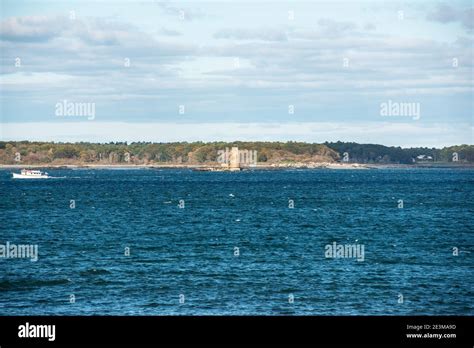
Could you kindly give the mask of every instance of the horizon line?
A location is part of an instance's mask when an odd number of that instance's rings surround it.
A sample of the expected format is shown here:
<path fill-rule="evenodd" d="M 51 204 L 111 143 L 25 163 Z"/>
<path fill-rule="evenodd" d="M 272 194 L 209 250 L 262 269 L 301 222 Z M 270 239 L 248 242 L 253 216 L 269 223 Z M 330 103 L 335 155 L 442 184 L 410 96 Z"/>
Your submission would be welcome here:
<path fill-rule="evenodd" d="M 361 144 L 378 144 L 386 146 L 409 148 L 417 147 L 440 148 L 463 144 L 474 145 L 474 128 L 471 122 L 459 123 L 433 123 L 429 124 L 417 122 L 359 122 L 355 123 L 333 122 L 254 122 L 250 123 L 232 122 L 171 123 L 164 122 L 137 123 L 70 120 L 70 122 L 34 122 L 0 123 L 0 141 L 27 141 L 72 143 L 85 142 L 98 143 L 125 142 L 129 143 L 138 142 L 168 143 L 175 142 L 233 142 L 237 141 L 284 142 L 290 141 L 321 144 L 327 142 L 353 142 Z"/>
<path fill-rule="evenodd" d="M 77 141 L 73 142 L 69 141 L 53 141 L 31 140 L 4 140 L 0 139 L 0 143 L 8 143 L 12 142 L 17 143 L 36 143 L 76 145 L 84 144 L 103 145 L 122 145 L 129 146 L 135 144 L 143 144 L 147 145 L 160 144 L 183 144 L 181 143 L 192 144 L 200 143 L 204 144 L 223 143 L 229 144 L 244 143 L 290 143 L 314 145 L 322 145 L 339 143 L 348 144 L 367 145 L 382 146 L 391 148 L 412 149 L 424 148 L 441 150 L 447 148 L 459 146 L 474 146 L 474 144 L 460 143 L 450 145 L 441 147 L 417 146 L 413 147 L 406 147 L 376 143 L 361 143 L 353 141 L 333 141 L 317 142 L 295 141 L 290 140 L 286 141 L 270 140 L 272 141 L 263 141 L 259 140 L 253 141 L 238 140 L 230 141 L 223 141 L 219 140 L 211 141 L 169 141 L 165 142 L 149 141 L 131 141 L 133 142 L 123 141 L 95 142 L 87 141 Z"/>

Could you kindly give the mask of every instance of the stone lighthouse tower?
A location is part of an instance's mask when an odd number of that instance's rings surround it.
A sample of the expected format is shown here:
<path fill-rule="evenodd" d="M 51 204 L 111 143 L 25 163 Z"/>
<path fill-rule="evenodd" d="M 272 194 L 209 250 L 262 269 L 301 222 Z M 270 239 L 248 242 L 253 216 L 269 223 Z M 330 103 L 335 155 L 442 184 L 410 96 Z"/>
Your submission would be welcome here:
<path fill-rule="evenodd" d="M 239 151 L 238 147 L 232 147 L 230 152 L 229 161 L 229 170 L 234 171 L 239 171 L 240 169 L 240 160 Z"/>

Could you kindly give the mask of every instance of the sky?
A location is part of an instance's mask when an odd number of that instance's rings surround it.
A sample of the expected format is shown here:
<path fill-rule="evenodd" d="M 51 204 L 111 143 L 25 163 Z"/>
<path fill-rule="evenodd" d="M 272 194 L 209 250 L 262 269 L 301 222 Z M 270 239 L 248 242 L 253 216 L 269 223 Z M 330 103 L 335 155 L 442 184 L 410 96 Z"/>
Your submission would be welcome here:
<path fill-rule="evenodd" d="M 320 1 L 236 0 L 206 1 L 43 1 L 1 0 L 0 5 L 0 140 L 109 142 L 114 141 L 301 141 L 320 143 L 327 141 L 351 141 L 407 147 L 416 146 L 440 147 L 458 144 L 474 144 L 473 59 L 474 9 L 471 1 Z M 389 116 L 380 110 L 389 105 Z"/>

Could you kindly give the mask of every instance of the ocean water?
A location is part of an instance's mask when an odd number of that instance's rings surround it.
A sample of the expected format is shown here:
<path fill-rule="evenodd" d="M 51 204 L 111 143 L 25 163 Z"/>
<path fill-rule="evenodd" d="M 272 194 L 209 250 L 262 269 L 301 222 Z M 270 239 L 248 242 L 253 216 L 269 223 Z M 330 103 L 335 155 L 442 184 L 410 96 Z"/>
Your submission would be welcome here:
<path fill-rule="evenodd" d="M 55 180 L 11 180 L 11 170 L 0 170 L 0 244 L 32 244 L 38 246 L 38 260 L 34 262 L 27 258 L 0 258 L 0 315 L 474 315 L 474 273 L 474 171 L 465 169 L 289 170 L 267 171 L 249 171 L 234 173 L 147 169 L 135 170 L 48 170 Z M 353 244 L 364 247 L 363 262 L 351 257 L 328 258 L 325 247 L 334 243 L 338 245 Z M 294 208 L 289 208 L 289 200 L 293 200 Z"/>

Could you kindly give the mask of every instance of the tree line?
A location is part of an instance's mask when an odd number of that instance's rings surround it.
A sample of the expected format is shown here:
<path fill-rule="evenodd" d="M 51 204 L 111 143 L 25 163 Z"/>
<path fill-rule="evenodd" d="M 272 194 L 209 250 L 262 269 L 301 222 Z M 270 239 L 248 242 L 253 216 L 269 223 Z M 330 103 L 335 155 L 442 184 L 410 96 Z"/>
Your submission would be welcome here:
<path fill-rule="evenodd" d="M 456 161 L 463 162 L 474 162 L 474 145 L 458 145 L 446 147 L 440 149 L 436 148 L 420 147 L 411 148 L 391 147 L 375 144 L 360 144 L 352 142 L 339 142 L 325 143 L 328 147 L 336 151 L 343 157 L 344 152 L 348 154 L 349 162 L 365 163 L 410 164 L 424 162 L 452 162 Z"/>
<path fill-rule="evenodd" d="M 352 142 L 327 142 L 323 144 L 299 142 L 198 142 L 178 142 L 168 143 L 134 142 L 130 143 L 122 142 L 98 143 L 81 142 L 75 143 L 15 141 L 0 141 L 0 164 L 7 164 L 23 163 L 28 164 L 69 164 L 73 163 L 84 164 L 127 164 L 180 163 L 187 164 L 217 162 L 218 151 L 235 146 L 248 150 L 257 150 L 257 159 L 259 163 L 289 161 L 341 161 L 346 156 L 348 162 L 392 164 L 409 164 L 428 161 L 437 162 L 453 162 L 455 159 L 460 162 L 474 162 L 474 145 L 458 145 L 440 149 L 432 148 L 411 148 L 391 147 L 374 144 L 360 144 Z"/>

